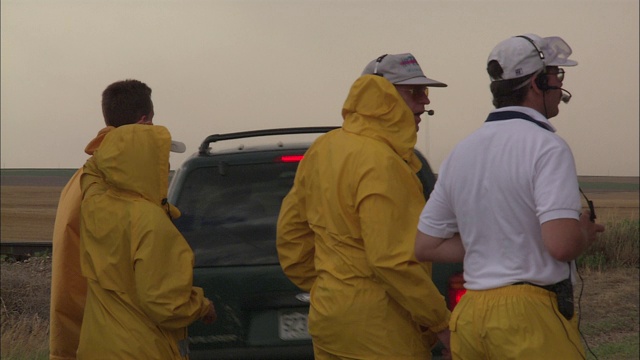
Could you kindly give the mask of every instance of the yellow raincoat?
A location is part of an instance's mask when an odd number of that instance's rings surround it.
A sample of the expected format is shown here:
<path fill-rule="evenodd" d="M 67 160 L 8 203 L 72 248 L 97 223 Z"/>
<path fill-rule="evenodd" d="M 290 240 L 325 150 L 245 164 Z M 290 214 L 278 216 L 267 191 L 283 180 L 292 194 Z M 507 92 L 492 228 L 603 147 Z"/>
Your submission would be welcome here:
<path fill-rule="evenodd" d="M 80 184 L 82 169 L 79 169 L 63 188 L 58 205 L 52 240 L 52 268 L 50 314 L 50 360 L 65 360 L 76 359 L 79 338 L 87 289 L 86 279 L 82 276 L 80 268 L 79 246 L 80 206 L 82 198 Z M 101 143 L 104 137 L 113 127 L 104 127 L 98 134 L 86 147 L 85 152 L 91 156 Z"/>
<path fill-rule="evenodd" d="M 306 153 L 298 168 L 293 188 L 283 202 L 278 222 L 277 247 L 281 266 L 289 278 L 303 290 L 311 291 L 311 305 L 309 317 L 309 330 L 315 346 L 324 352 L 355 359 L 429 359 L 431 346 L 437 341 L 434 333 L 447 328 L 450 315 L 443 298 L 431 280 L 431 265 L 417 262 L 414 255 L 414 243 L 418 219 L 425 202 L 420 181 L 415 174 L 422 165 L 413 150 L 417 138 L 413 114 L 392 84 L 380 76 L 364 75 L 353 84 L 343 109 L 344 126 L 318 138 Z"/>
<path fill-rule="evenodd" d="M 186 359 L 187 343 L 187 326 L 207 313 L 210 302 L 203 295 L 202 289 L 192 286 L 193 268 L 193 252 L 171 221 L 169 215 L 176 216 L 180 213 L 166 202 L 168 183 L 170 135 L 166 128 L 156 125 L 124 125 L 108 133 L 99 148 L 85 165 L 81 181 L 83 197 L 81 209 L 80 252 L 82 273 L 88 280 L 88 291 L 77 359 Z"/>

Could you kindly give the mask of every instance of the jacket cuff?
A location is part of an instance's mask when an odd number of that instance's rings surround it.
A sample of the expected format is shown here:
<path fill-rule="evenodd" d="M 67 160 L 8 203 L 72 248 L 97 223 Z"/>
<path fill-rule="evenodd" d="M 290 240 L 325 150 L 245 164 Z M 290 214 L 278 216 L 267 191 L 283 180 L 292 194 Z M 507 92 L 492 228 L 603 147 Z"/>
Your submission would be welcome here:
<path fill-rule="evenodd" d="M 428 327 L 427 331 L 430 331 L 434 333 L 437 333 L 446 329 L 449 327 L 449 323 L 451 315 L 451 314 L 448 310 L 447 312 L 444 321 L 438 324 L 432 325 Z"/>
<path fill-rule="evenodd" d="M 202 306 L 200 310 L 200 315 L 198 318 L 198 319 L 202 319 L 204 317 L 208 314 L 209 307 L 212 302 L 212 301 L 207 298 L 203 298 Z"/>

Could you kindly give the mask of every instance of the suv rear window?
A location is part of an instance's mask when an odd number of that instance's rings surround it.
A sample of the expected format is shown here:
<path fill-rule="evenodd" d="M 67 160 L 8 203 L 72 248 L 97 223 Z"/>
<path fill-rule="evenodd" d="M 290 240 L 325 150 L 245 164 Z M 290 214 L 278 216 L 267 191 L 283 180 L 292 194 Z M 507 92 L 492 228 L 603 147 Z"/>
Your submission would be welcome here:
<path fill-rule="evenodd" d="M 175 220 L 175 224 L 192 247 L 195 257 L 196 267 L 210 266 L 261 265 L 273 265 L 279 263 L 275 244 L 277 219 L 282 201 L 292 186 L 298 162 L 273 162 L 264 164 L 222 165 L 195 169 L 187 175 L 181 192 L 175 205 L 180 209 L 182 216 Z"/>

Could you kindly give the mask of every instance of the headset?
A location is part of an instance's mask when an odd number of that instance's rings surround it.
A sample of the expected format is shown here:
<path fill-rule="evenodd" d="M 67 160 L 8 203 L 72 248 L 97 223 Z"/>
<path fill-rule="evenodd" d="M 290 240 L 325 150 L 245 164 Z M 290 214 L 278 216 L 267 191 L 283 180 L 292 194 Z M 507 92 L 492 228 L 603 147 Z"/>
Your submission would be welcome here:
<path fill-rule="evenodd" d="M 531 43 L 537 52 L 543 65 L 543 71 L 537 75 L 535 81 L 537 87 L 544 92 L 557 89 L 561 90 L 563 95 L 562 96 L 561 101 L 565 103 L 569 102 L 572 96 L 570 92 L 562 88 L 554 86 L 550 86 L 548 83 L 548 79 L 546 69 L 545 55 L 538 47 L 532 39 L 528 37 L 523 35 L 517 36 L 518 37 L 525 39 Z M 546 107 L 545 110 L 546 113 Z"/>
<path fill-rule="evenodd" d="M 376 60 L 375 66 L 374 68 L 373 75 L 383 77 L 383 75 L 382 73 L 378 73 L 378 66 L 381 62 L 388 54 L 386 54 L 379 56 Z M 425 110 L 425 113 L 430 116 L 434 115 L 435 111 L 433 110 Z"/>
<path fill-rule="evenodd" d="M 532 39 L 524 35 L 520 35 L 516 37 L 519 37 L 525 39 L 533 45 L 539 56 L 542 63 L 543 67 L 542 73 L 538 74 L 535 80 L 535 82 L 538 88 L 543 91 L 551 90 L 552 89 L 548 84 L 548 80 L 546 72 L 546 68 L 545 55 L 538 47 Z"/>

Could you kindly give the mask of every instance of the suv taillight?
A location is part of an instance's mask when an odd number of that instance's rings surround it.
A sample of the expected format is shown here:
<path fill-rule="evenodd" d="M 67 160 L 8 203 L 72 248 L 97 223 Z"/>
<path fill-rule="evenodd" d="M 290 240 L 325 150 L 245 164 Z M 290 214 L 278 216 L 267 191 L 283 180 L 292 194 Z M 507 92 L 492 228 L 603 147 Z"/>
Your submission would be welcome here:
<path fill-rule="evenodd" d="M 451 312 L 459 302 L 462 296 L 465 294 L 466 290 L 464 287 L 464 278 L 462 273 L 458 273 L 453 275 L 449 278 L 448 285 L 448 293 L 449 303 L 448 305 Z"/>
<path fill-rule="evenodd" d="M 277 162 L 283 162 L 288 163 L 295 162 L 299 162 L 303 159 L 303 155 L 283 155 L 276 159 Z"/>

